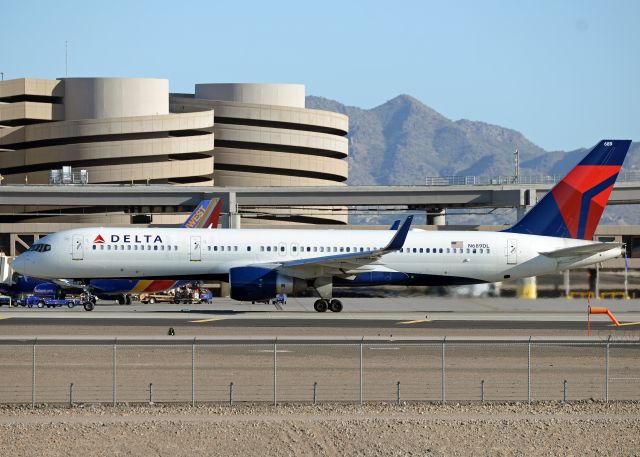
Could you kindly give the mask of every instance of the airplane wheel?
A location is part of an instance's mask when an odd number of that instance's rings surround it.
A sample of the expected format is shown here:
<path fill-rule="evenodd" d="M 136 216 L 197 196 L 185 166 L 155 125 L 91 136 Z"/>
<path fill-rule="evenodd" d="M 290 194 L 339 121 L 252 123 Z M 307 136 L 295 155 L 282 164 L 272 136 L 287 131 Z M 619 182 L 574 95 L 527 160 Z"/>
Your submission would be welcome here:
<path fill-rule="evenodd" d="M 130 305 L 132 304 L 132 300 L 130 295 L 125 295 L 125 303 L 126 305 Z"/>
<path fill-rule="evenodd" d="M 315 301 L 314 305 L 314 309 L 318 312 L 326 312 L 328 308 L 328 305 L 327 300 L 319 299 Z"/>
<path fill-rule="evenodd" d="M 37 303 L 37 307 L 40 308 L 44 308 L 45 304 L 44 301 L 40 301 Z"/>
<path fill-rule="evenodd" d="M 84 304 L 84 307 L 85 311 L 93 311 L 94 307 L 95 307 L 93 303 L 92 302 L 88 302 Z"/>
<path fill-rule="evenodd" d="M 155 304 L 156 302 L 155 298 L 154 297 L 150 297 L 148 301 L 149 304 Z"/>
<path fill-rule="evenodd" d="M 329 304 L 329 309 L 333 312 L 337 313 L 342 311 L 343 307 L 341 301 L 336 299 L 332 299 Z"/>
<path fill-rule="evenodd" d="M 73 308 L 75 305 L 75 303 L 71 301 L 70 300 L 67 304 L 68 308 Z"/>
<path fill-rule="evenodd" d="M 120 305 L 124 305 L 126 303 L 126 299 L 125 295 L 121 295 L 117 297 L 117 303 Z"/>

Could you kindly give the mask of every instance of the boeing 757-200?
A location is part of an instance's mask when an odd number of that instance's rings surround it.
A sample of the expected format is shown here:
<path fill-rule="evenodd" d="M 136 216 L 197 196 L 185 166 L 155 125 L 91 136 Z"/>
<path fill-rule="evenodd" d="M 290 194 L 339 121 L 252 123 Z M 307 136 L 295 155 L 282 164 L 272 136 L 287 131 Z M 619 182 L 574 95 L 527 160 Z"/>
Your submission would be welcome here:
<path fill-rule="evenodd" d="M 430 232 L 410 229 L 412 218 L 408 217 L 397 230 L 372 231 L 366 230 L 333 231 L 329 230 L 253 229 L 204 230 L 175 228 L 79 228 L 51 234 L 38 241 L 42 248 L 22 253 L 13 263 L 14 269 L 22 274 L 45 278 L 71 278 L 85 281 L 94 278 L 132 278 L 161 279 L 166 278 L 215 279 L 229 282 L 231 298 L 244 301 L 269 299 L 280 293 L 295 295 L 311 287 L 319 297 L 314 306 L 317 311 L 341 311 L 342 303 L 332 297 L 333 286 L 386 285 L 456 285 L 493 282 L 535 276 L 598 263 L 621 256 L 622 244 L 591 241 L 631 142 L 624 140 L 603 140 L 515 225 L 501 232 L 457 231 Z"/>

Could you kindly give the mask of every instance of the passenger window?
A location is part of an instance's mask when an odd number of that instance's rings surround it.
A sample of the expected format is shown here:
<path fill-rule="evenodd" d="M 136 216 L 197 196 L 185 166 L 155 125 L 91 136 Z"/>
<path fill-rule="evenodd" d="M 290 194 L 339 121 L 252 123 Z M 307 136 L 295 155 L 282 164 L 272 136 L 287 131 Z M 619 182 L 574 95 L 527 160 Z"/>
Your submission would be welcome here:
<path fill-rule="evenodd" d="M 292 252 L 297 252 L 297 247 L 295 246 L 292 247 Z"/>
<path fill-rule="evenodd" d="M 314 246 L 313 248 L 313 252 L 318 252 L 318 250 L 317 246 Z"/>
<path fill-rule="evenodd" d="M 178 246 L 176 245 L 174 245 L 174 251 L 177 251 L 178 250 Z"/>
<path fill-rule="evenodd" d="M 422 253 L 423 253 L 423 248 L 419 248 L 419 252 Z"/>
<path fill-rule="evenodd" d="M 401 248 L 400 251 L 402 254 L 404 252 L 404 248 Z"/>
<path fill-rule="evenodd" d="M 164 251 L 164 247 L 165 249 L 164 245 L 161 245 L 160 248 L 160 250 Z"/>
<path fill-rule="evenodd" d="M 280 252 L 285 252 L 285 247 L 283 246 L 280 247 Z"/>
<path fill-rule="evenodd" d="M 94 250 L 98 249 L 97 248 L 96 245 L 93 245 L 92 248 Z"/>
<path fill-rule="evenodd" d="M 480 248 L 479 251 L 480 254 L 483 254 L 483 248 Z"/>
<path fill-rule="evenodd" d="M 439 253 L 443 253 L 443 248 L 439 248 Z"/>
<path fill-rule="evenodd" d="M 415 248 L 413 248 L 413 253 L 416 253 L 417 251 L 417 249 Z"/>
<path fill-rule="evenodd" d="M 251 250 L 251 246 L 247 246 L 247 251 L 250 252 Z"/>
<path fill-rule="evenodd" d="M 337 247 L 334 246 L 333 248 L 333 252 L 337 252 Z"/>
<path fill-rule="evenodd" d="M 430 248 L 426 248 L 426 253 L 430 253 Z"/>
<path fill-rule="evenodd" d="M 474 254 L 476 254 L 477 250 L 474 248 L 472 252 Z"/>
<path fill-rule="evenodd" d="M 350 252 L 350 247 L 347 247 L 346 250 L 346 252 Z"/>
<path fill-rule="evenodd" d="M 344 252 L 344 247 L 340 247 L 340 252 Z"/>
<path fill-rule="evenodd" d="M 265 251 L 264 246 L 260 246 L 260 251 L 263 252 Z"/>
<path fill-rule="evenodd" d="M 100 245 L 100 249 L 103 250 L 104 250 L 104 245 Z"/>
<path fill-rule="evenodd" d="M 490 249 L 488 247 L 486 250 L 487 255 L 488 254 L 490 253 Z"/>
<path fill-rule="evenodd" d="M 324 247 L 320 247 L 320 252 L 324 252 Z"/>
<path fill-rule="evenodd" d="M 131 245 L 127 245 L 127 250 L 131 250 Z"/>
<path fill-rule="evenodd" d="M 168 245 L 167 248 L 168 251 L 171 251 L 171 245 Z"/>
<path fill-rule="evenodd" d="M 469 247 L 468 249 L 467 247 L 467 254 L 469 254 L 471 252 Z"/>
<path fill-rule="evenodd" d="M 234 252 L 237 252 L 238 250 L 238 246 L 234 246 Z"/>
<path fill-rule="evenodd" d="M 307 252 L 311 252 L 311 247 L 307 246 L 306 249 Z"/>
<path fill-rule="evenodd" d="M 111 250 L 111 245 L 107 245 L 107 250 Z"/>
<path fill-rule="evenodd" d="M 446 253 L 450 253 L 450 248 L 446 248 Z"/>
<path fill-rule="evenodd" d="M 118 246 L 116 245 L 114 245 L 113 248 L 114 250 L 118 250 Z"/>
<path fill-rule="evenodd" d="M 267 251 L 270 252 L 271 252 L 271 246 L 267 246 Z"/>
<path fill-rule="evenodd" d="M 147 245 L 147 250 L 151 250 L 151 245 Z"/>

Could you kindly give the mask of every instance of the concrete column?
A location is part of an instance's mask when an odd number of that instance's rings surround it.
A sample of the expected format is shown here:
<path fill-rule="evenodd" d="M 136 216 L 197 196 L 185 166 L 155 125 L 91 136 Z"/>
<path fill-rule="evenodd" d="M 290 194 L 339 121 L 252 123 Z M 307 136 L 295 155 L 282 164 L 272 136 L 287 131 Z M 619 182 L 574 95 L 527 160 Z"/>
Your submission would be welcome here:
<path fill-rule="evenodd" d="M 220 293 L 222 298 L 227 297 L 229 297 L 230 293 L 230 286 L 228 282 L 221 282 L 220 285 Z"/>
<path fill-rule="evenodd" d="M 241 228 L 241 220 L 238 209 L 235 192 L 229 192 L 227 199 L 228 199 L 227 205 L 223 205 L 223 208 L 228 207 L 228 213 L 225 215 L 223 215 L 222 222 L 222 228 Z"/>
<path fill-rule="evenodd" d="M 426 220 L 427 225 L 446 225 L 445 210 L 440 208 L 431 208 L 427 210 L 427 222 Z"/>
<path fill-rule="evenodd" d="M 535 299 L 537 298 L 537 283 L 535 275 L 534 277 L 523 278 L 518 281 L 517 294 L 518 298 Z"/>
<path fill-rule="evenodd" d="M 566 270 L 563 272 L 564 280 L 564 292 L 565 298 L 571 298 L 570 294 L 571 290 L 570 285 L 570 270 Z"/>

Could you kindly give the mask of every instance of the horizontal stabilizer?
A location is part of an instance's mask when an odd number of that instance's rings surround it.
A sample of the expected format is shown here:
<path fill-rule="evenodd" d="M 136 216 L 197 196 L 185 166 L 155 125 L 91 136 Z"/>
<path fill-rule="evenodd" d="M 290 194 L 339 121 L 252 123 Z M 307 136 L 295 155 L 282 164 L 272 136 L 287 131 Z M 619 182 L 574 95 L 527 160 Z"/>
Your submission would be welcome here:
<path fill-rule="evenodd" d="M 595 243 L 560 249 L 554 251 L 540 252 L 541 255 L 552 258 L 581 257 L 587 257 L 601 252 L 605 252 L 617 248 L 624 246 L 620 243 Z"/>

